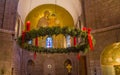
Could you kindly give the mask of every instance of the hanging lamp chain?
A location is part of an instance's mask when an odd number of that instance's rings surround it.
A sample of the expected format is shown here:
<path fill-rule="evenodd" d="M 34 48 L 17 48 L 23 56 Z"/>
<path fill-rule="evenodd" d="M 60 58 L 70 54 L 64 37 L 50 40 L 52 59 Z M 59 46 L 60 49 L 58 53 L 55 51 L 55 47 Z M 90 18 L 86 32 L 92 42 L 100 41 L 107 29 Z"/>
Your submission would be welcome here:
<path fill-rule="evenodd" d="M 57 0 L 55 0 L 55 15 L 56 13 L 56 8 Z"/>

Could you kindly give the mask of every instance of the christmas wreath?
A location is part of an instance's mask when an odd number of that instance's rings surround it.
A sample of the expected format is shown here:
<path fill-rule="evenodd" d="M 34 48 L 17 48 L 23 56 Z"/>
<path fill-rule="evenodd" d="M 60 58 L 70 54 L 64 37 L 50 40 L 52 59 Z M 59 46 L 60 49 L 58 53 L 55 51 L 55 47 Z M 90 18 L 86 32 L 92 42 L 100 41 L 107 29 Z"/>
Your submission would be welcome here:
<path fill-rule="evenodd" d="M 91 29 L 83 28 L 82 30 L 74 28 L 64 27 L 62 28 L 58 26 L 54 26 L 56 27 L 40 27 L 39 29 L 35 30 L 35 29 L 28 31 L 26 31 L 22 32 L 22 34 L 18 39 L 17 41 L 20 46 L 25 49 L 29 51 L 44 53 L 62 53 L 77 52 L 81 52 L 79 51 L 85 52 L 89 50 L 89 49 L 93 50 L 93 40 L 95 40 L 91 37 L 90 30 Z M 76 46 L 65 48 L 47 48 L 31 45 L 33 44 L 28 44 L 28 40 L 29 41 L 37 37 L 41 37 L 50 36 L 52 37 L 54 35 L 56 36 L 60 34 L 62 34 L 66 37 L 68 35 L 72 37 L 81 38 L 81 42 L 79 42 Z"/>

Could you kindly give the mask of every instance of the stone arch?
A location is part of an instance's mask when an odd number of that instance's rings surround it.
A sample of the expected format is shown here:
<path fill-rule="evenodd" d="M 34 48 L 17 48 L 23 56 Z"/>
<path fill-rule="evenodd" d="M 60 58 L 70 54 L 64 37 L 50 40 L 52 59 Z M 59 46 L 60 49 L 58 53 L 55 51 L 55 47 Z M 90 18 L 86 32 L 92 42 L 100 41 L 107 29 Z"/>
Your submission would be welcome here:
<path fill-rule="evenodd" d="M 58 20 L 59 18 L 60 24 L 59 26 L 63 27 L 65 24 L 65 26 L 74 27 L 74 21 L 72 16 L 71 15 L 67 10 L 60 6 L 52 4 L 42 4 L 44 5 L 40 5 L 31 10 L 26 17 L 25 22 L 27 22 L 29 20 L 31 23 L 31 27 L 32 29 L 36 29 L 37 27 L 38 22 L 40 18 L 44 15 L 44 13 L 46 10 L 50 12 L 50 15 L 55 14 L 57 18 Z M 56 11 L 55 9 L 56 6 Z M 55 25 L 50 25 L 53 26 Z M 64 15 L 64 19 L 63 17 Z"/>
<path fill-rule="evenodd" d="M 21 16 L 18 14 L 17 13 L 15 26 L 14 29 L 15 27 L 15 39 L 17 39 L 17 37 L 21 35 L 23 22 L 22 23 Z"/>
<path fill-rule="evenodd" d="M 65 64 L 72 64 L 72 63 L 70 59 L 66 59 L 64 63 Z"/>
<path fill-rule="evenodd" d="M 27 75 L 34 75 L 34 71 L 35 65 L 34 61 L 30 59 L 29 61 L 28 59 L 27 66 Z"/>
<path fill-rule="evenodd" d="M 102 75 L 116 75 L 120 74 L 120 42 L 116 43 L 115 43 L 106 47 L 103 51 L 100 58 L 102 70 Z M 116 69 L 117 69 L 117 70 L 116 71 Z"/>
<path fill-rule="evenodd" d="M 65 67 L 68 75 L 71 75 L 72 73 L 72 63 L 70 59 L 66 59 L 64 63 L 64 67 Z"/>

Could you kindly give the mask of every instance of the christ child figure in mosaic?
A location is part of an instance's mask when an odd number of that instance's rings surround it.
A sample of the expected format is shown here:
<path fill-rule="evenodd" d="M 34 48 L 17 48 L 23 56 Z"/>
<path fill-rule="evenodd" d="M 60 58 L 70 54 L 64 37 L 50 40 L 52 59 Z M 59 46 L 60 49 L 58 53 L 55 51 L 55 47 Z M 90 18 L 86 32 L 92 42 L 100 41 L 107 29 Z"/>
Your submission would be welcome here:
<path fill-rule="evenodd" d="M 47 27 L 49 24 L 49 17 L 50 13 L 47 9 L 44 13 L 44 16 L 39 19 L 37 27 L 39 28 L 40 27 Z"/>

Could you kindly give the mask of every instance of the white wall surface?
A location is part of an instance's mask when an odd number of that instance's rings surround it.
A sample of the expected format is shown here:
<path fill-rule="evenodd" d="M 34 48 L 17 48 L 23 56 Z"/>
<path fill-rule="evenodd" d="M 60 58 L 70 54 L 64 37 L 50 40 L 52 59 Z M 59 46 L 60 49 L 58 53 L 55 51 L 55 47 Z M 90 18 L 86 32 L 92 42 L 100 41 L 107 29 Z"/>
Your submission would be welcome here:
<path fill-rule="evenodd" d="M 80 17 L 81 13 L 81 5 L 80 0 L 19 0 L 18 8 L 18 12 L 21 17 L 22 21 L 24 22 L 26 17 L 31 10 L 40 5 L 45 4 L 55 4 L 60 6 L 66 9 L 72 16 L 74 20 L 75 25 L 76 23 L 79 15 Z"/>

